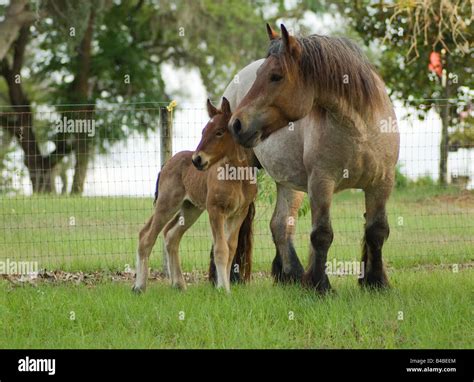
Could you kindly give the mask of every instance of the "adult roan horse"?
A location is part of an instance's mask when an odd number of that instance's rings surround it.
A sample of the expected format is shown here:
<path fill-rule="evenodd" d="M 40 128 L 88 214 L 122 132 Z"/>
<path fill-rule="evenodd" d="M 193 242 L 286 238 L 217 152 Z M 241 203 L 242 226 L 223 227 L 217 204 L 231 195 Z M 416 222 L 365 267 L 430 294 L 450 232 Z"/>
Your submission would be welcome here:
<path fill-rule="evenodd" d="M 298 258 L 293 244 L 299 208 L 303 200 L 305 187 L 299 187 L 299 179 L 305 177 L 305 171 L 301 164 L 304 142 L 304 129 L 313 129 L 312 121 L 308 118 L 303 118 L 292 125 L 290 129 L 281 129 L 275 132 L 253 149 L 258 164 L 265 169 L 270 176 L 275 180 L 277 195 L 275 208 L 271 219 L 270 226 L 272 236 L 276 249 L 276 255 L 272 263 L 272 275 L 277 283 L 285 283 L 300 282 L 304 272 L 304 268 Z M 231 107 L 234 111 L 237 106 L 251 87 L 256 77 L 256 72 L 265 60 L 261 59 L 250 64 L 240 70 L 224 91 L 223 97 L 229 101 Z M 285 155 L 280 154 L 284 151 Z"/>
<path fill-rule="evenodd" d="M 303 118 L 308 119 L 313 128 L 293 129 L 294 134 L 303 134 L 301 150 L 293 157 L 287 155 L 293 151 L 282 142 L 272 157 L 282 161 L 294 162 L 301 170 L 294 176 L 287 174 L 288 184 L 294 189 L 307 191 L 310 199 L 312 222 L 310 263 L 303 277 L 303 283 L 321 293 L 330 290 L 330 283 L 325 270 L 328 250 L 333 240 L 333 232 L 330 220 L 330 209 L 333 193 L 350 188 L 359 188 L 365 191 L 366 218 L 362 260 L 365 268 L 364 277 L 358 281 L 362 285 L 372 287 L 384 287 L 389 285 L 382 261 L 382 246 L 390 233 L 386 213 L 386 203 L 393 187 L 399 150 L 399 135 L 394 111 L 383 82 L 358 47 L 347 39 L 315 35 L 303 38 L 291 37 L 283 25 L 281 39 L 267 24 L 267 31 L 271 41 L 267 57 L 257 72 L 255 81 L 239 104 L 230 121 L 229 127 L 238 143 L 247 148 L 254 147 L 258 158 L 265 168 L 264 158 L 258 155 L 259 146 L 281 129 Z"/>
<path fill-rule="evenodd" d="M 136 279 L 133 290 L 138 292 L 145 289 L 148 272 L 148 259 L 158 235 L 164 227 L 165 246 L 169 261 L 170 273 L 172 285 L 182 289 L 186 288 L 180 265 L 178 250 L 180 241 L 183 235 L 196 221 L 203 211 L 207 209 L 213 237 L 214 257 L 217 274 L 217 287 L 230 291 L 230 276 L 232 261 L 237 251 L 240 277 L 246 281 L 250 278 L 252 246 L 252 223 L 254 215 L 254 200 L 257 192 L 256 177 L 256 168 L 251 166 L 252 151 L 237 145 L 227 127 L 231 116 L 231 110 L 228 101 L 224 99 L 220 110 L 216 109 L 208 100 L 207 106 L 210 119 L 203 131 L 202 138 L 195 152 L 183 151 L 173 156 L 164 166 L 159 176 L 154 214 L 140 232 L 137 260 Z"/>

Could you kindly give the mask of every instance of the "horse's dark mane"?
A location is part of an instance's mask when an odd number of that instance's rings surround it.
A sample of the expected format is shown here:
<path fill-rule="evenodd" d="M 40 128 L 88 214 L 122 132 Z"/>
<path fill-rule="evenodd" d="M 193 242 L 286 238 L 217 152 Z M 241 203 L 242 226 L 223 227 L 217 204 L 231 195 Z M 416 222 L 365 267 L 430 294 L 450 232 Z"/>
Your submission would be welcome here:
<path fill-rule="evenodd" d="M 318 94 L 329 96 L 343 100 L 357 111 L 364 114 L 383 104 L 386 98 L 385 92 L 377 84 L 377 74 L 365 55 L 356 44 L 349 39 L 317 35 L 313 35 L 306 37 L 296 37 L 301 49 L 301 56 L 298 68 L 294 68 L 302 73 L 305 81 L 311 81 L 317 88 Z M 285 71 L 289 71 L 294 64 L 294 60 L 287 55 L 281 53 L 282 41 L 278 39 L 271 42 L 268 52 L 268 56 L 272 55 L 278 57 Z M 343 83 L 345 78 L 349 83 Z"/>

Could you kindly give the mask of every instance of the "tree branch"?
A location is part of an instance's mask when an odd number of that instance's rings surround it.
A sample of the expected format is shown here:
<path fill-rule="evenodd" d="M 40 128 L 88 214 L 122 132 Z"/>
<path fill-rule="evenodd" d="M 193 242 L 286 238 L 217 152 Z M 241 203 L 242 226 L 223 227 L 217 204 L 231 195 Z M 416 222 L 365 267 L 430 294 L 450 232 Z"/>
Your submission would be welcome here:
<path fill-rule="evenodd" d="M 6 10 L 5 19 L 0 24 L 0 61 L 4 58 L 14 41 L 18 38 L 21 28 L 28 26 L 35 20 L 35 14 L 28 11 L 28 0 L 12 0 Z"/>

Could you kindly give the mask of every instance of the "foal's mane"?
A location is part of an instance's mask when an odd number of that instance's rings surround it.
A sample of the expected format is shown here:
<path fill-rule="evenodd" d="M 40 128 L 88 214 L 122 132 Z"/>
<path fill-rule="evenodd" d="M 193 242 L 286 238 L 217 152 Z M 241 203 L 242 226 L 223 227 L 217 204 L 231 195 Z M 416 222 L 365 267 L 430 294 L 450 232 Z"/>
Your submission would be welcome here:
<path fill-rule="evenodd" d="M 313 35 L 306 37 L 295 37 L 301 49 L 301 56 L 297 67 L 295 67 L 296 61 L 288 55 L 282 53 L 282 39 L 273 40 L 270 45 L 267 57 L 271 55 L 278 58 L 284 70 L 291 76 L 291 70 L 301 71 L 304 81 L 314 83 L 318 94 L 328 96 L 334 99 L 342 100 L 346 105 L 352 107 L 358 112 L 364 115 L 383 105 L 386 99 L 385 90 L 377 85 L 378 76 L 365 55 L 355 43 L 346 38 L 333 37 L 318 35 Z M 348 83 L 343 82 L 347 78 Z"/>

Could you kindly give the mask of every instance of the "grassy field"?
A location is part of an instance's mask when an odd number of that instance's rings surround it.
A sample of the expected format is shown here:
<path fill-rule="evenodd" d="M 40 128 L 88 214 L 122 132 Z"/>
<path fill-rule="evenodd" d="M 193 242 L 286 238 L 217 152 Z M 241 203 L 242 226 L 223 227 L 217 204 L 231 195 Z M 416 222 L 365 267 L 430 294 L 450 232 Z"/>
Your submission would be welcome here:
<path fill-rule="evenodd" d="M 6 258 L 23 261 L 38 261 L 40 268 L 58 268 L 66 270 L 124 269 L 126 264 L 134 265 L 138 232 L 152 212 L 152 201 L 148 198 L 114 198 L 96 197 L 92 198 L 37 196 L 28 197 L 0 198 L 0 261 Z M 474 260 L 474 193 L 462 194 L 453 189 L 441 191 L 435 188 L 421 188 L 395 192 L 388 206 L 389 221 L 391 228 L 390 238 L 384 248 L 384 255 L 388 264 L 397 268 L 423 264 L 459 263 Z M 364 200 L 361 192 L 345 192 L 335 196 L 332 211 L 332 216 L 335 238 L 328 257 L 340 260 L 358 260 L 360 256 L 360 242 L 363 235 L 363 224 Z M 181 244 L 181 258 L 184 270 L 206 269 L 208 261 L 211 238 L 207 215 L 203 214 L 196 224 L 187 232 Z M 270 204 L 260 202 L 257 206 L 257 212 L 254 229 L 255 234 L 254 263 L 257 270 L 268 270 L 274 255 L 274 249 L 269 228 L 269 222 L 273 208 Z M 311 226 L 309 214 L 297 220 L 296 248 L 300 257 L 306 262 Z M 155 247 L 151 260 L 151 267 L 161 268 L 162 256 L 161 238 Z"/>
<path fill-rule="evenodd" d="M 230 295 L 217 291 L 205 282 L 192 283 L 185 293 L 172 289 L 165 282 L 152 282 L 144 295 L 136 296 L 130 292 L 131 282 L 100 281 L 86 284 L 39 282 L 35 285 L 14 286 L 6 280 L 0 280 L 0 348 L 282 348 L 474 348 L 473 302 L 474 280 L 474 197 L 472 192 L 461 193 L 453 189 L 420 188 L 395 193 L 389 205 L 391 235 L 384 252 L 392 287 L 389 291 L 377 293 L 359 290 L 355 276 L 331 277 L 336 294 L 321 298 L 297 286 L 275 286 L 267 275 L 258 274 L 250 285 L 235 286 Z M 151 199 L 129 198 L 85 198 L 36 196 L 31 198 L 22 197 L 0 198 L 0 260 L 38 261 L 40 268 L 74 271 L 119 270 L 134 262 L 137 232 L 152 210 Z M 336 196 L 332 212 L 335 240 L 328 259 L 359 260 L 363 223 L 363 194 L 356 192 L 346 192 Z M 182 259 L 185 271 L 206 270 L 210 245 L 207 217 L 203 216 L 182 242 Z M 272 209 L 268 204 L 258 203 L 255 227 L 255 271 L 268 271 L 274 254 L 268 224 Z M 297 251 L 306 262 L 310 218 L 306 215 L 298 220 Z M 161 245 L 156 245 L 150 266 L 161 268 Z"/>
<path fill-rule="evenodd" d="M 192 284 L 186 292 L 181 292 L 161 283 L 152 283 L 144 295 L 132 295 L 129 283 L 102 283 L 93 286 L 71 285 L 10 288 L 6 281 L 0 282 L 0 347 L 15 348 L 474 348 L 473 308 L 474 269 L 461 269 L 457 274 L 448 270 L 407 270 L 391 272 L 392 290 L 384 292 L 368 292 L 359 289 L 353 277 L 332 278 L 337 294 L 322 298 L 296 286 L 274 286 L 268 278 L 258 279 L 248 286 L 236 286 L 230 295 L 217 291 L 206 283 Z"/>

